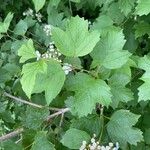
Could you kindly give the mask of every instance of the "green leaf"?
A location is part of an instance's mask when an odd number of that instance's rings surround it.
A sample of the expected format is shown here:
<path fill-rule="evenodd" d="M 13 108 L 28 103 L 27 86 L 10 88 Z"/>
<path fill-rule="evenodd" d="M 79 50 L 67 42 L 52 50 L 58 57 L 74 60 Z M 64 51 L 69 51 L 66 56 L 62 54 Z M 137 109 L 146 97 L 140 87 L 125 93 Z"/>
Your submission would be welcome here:
<path fill-rule="evenodd" d="M 79 117 L 85 116 L 92 112 L 92 111 L 95 107 L 96 103 L 99 103 L 103 105 L 108 106 L 109 105 L 111 101 L 111 97 L 110 88 L 103 80 L 99 79 L 95 79 L 88 75 L 83 73 L 77 73 L 76 75 L 69 78 L 66 84 L 66 88 L 71 91 L 75 91 L 75 94 L 73 104 L 72 104 L 76 111 Z"/>
<path fill-rule="evenodd" d="M 0 22 L 0 33 L 6 33 L 10 25 L 10 23 L 13 17 L 13 14 L 9 12 L 4 21 L 5 22 Z"/>
<path fill-rule="evenodd" d="M 35 51 L 33 44 L 33 43 L 32 39 L 30 39 L 25 43 L 24 43 L 18 51 L 18 56 L 22 57 L 20 59 L 20 63 L 23 63 L 29 59 L 34 58 L 36 58 L 37 57 Z"/>
<path fill-rule="evenodd" d="M 51 10 L 51 8 L 54 8 L 52 7 L 57 8 L 61 0 L 50 0 L 48 5 L 47 12 L 49 13 Z"/>
<path fill-rule="evenodd" d="M 150 8 L 149 10 L 150 6 L 150 0 L 138 0 L 137 3 L 138 3 L 136 9 L 135 13 L 140 16 L 144 15 L 148 15 L 150 12 Z"/>
<path fill-rule="evenodd" d="M 27 107 L 27 109 L 25 113 L 25 116 L 23 117 L 23 121 L 22 121 L 24 126 L 27 128 L 31 129 L 36 130 L 40 129 L 41 126 L 44 121 L 45 121 L 49 114 L 49 112 L 48 108 L 38 109 L 40 108 Z"/>
<path fill-rule="evenodd" d="M 78 16 L 74 17 L 71 17 L 71 18 L 66 27 L 66 31 L 64 31 L 59 28 L 54 27 L 52 31 L 52 39 L 54 40 L 55 44 L 62 54 L 66 55 L 67 56 L 74 57 L 83 56 L 91 52 L 96 44 L 99 40 L 99 33 L 96 31 L 89 32 L 88 29 L 88 21 L 83 19 Z"/>
<path fill-rule="evenodd" d="M 80 58 L 76 57 L 78 58 L 71 57 L 67 57 L 62 61 L 65 63 L 71 64 L 74 68 L 81 69 L 82 67 Z"/>
<path fill-rule="evenodd" d="M 37 12 L 41 9 L 42 9 L 46 1 L 47 0 L 32 0 L 34 4 L 36 12 Z"/>
<path fill-rule="evenodd" d="M 125 15 L 126 16 L 129 14 L 134 7 L 136 0 L 120 0 L 118 1 L 119 7 L 121 10 Z"/>
<path fill-rule="evenodd" d="M 35 84 L 37 74 L 42 73 L 42 74 L 46 73 L 47 69 L 47 64 L 43 61 L 42 60 L 37 62 L 25 64 L 23 67 L 22 71 L 22 75 L 23 75 L 21 79 L 22 88 L 28 97 L 31 98 L 31 93 L 32 95 Z"/>
<path fill-rule="evenodd" d="M 108 32 L 109 28 L 113 26 L 113 21 L 109 16 L 105 15 L 100 15 L 96 20 L 93 25 L 92 28 L 93 29 L 98 30 L 102 36 L 104 33 L 104 35 Z"/>
<path fill-rule="evenodd" d="M 71 149 L 79 149 L 81 146 L 83 141 L 87 141 L 87 143 L 90 139 L 90 136 L 84 131 L 73 128 L 71 128 L 67 131 L 66 132 L 65 134 L 62 138 L 61 143 L 65 146 Z"/>
<path fill-rule="evenodd" d="M 7 141 L 3 143 L 4 147 L 4 150 L 23 150 L 23 148 L 20 144 L 16 144 L 16 143 L 10 140 Z"/>
<path fill-rule="evenodd" d="M 71 1 L 76 3 L 80 3 L 81 0 L 71 0 Z"/>
<path fill-rule="evenodd" d="M 92 57 L 94 62 L 93 63 L 95 64 L 104 66 L 105 68 L 112 69 L 120 68 L 123 65 L 128 61 L 129 57 L 131 54 L 126 50 L 122 50 L 125 43 L 124 34 L 123 36 L 122 30 L 118 29 L 113 29 L 115 30 L 110 30 L 98 43 L 91 54 Z"/>
<path fill-rule="evenodd" d="M 52 8 L 51 11 L 48 11 L 48 24 L 50 24 L 56 27 L 60 27 L 64 25 L 64 19 L 63 21 L 64 15 L 64 13 L 58 13 L 57 9 Z"/>
<path fill-rule="evenodd" d="M 107 125 L 107 129 L 109 136 L 113 142 L 119 142 L 122 148 L 125 147 L 126 144 L 129 143 L 133 145 L 136 145 L 138 141 L 139 142 L 143 140 L 142 131 L 141 131 L 137 128 L 133 127 L 137 122 L 140 116 L 132 113 L 130 111 L 126 110 L 117 110 L 119 111 L 115 111 L 115 113 L 111 116 L 110 120 Z"/>
<path fill-rule="evenodd" d="M 3 68 L 0 68 L 0 84 L 3 83 L 4 83 L 10 80 L 11 78 L 11 76 L 7 70 Z"/>
<path fill-rule="evenodd" d="M 146 143 L 146 144 L 150 144 L 150 128 L 148 129 L 146 129 L 144 135 L 144 139 Z"/>
<path fill-rule="evenodd" d="M 142 36 L 146 34 L 148 34 L 150 37 L 150 24 L 146 22 L 142 21 L 141 22 L 137 22 L 139 23 L 135 25 L 135 30 L 136 28 L 135 33 L 135 37 L 137 38 Z"/>
<path fill-rule="evenodd" d="M 24 35 L 26 32 L 28 28 L 27 23 L 25 21 L 21 20 L 20 20 L 16 26 L 14 30 L 14 33 L 18 35 Z"/>
<path fill-rule="evenodd" d="M 113 22 L 117 24 L 121 24 L 123 21 L 125 17 L 124 15 L 119 8 L 119 4 L 116 2 L 112 2 L 114 3 L 110 4 L 108 8 L 106 6 L 106 15 L 110 17 L 113 21 Z M 109 1 L 111 0 L 107 0 Z"/>
<path fill-rule="evenodd" d="M 124 75 L 126 74 L 117 73 L 112 76 L 111 77 L 109 80 L 109 87 L 110 85 L 112 96 L 113 94 L 112 100 L 112 104 L 113 108 L 116 108 L 118 105 L 120 101 L 125 102 L 129 102 L 127 101 L 133 100 L 133 94 L 130 89 L 129 89 L 125 87 L 128 82 L 129 82 L 128 80 L 128 76 Z"/>
<path fill-rule="evenodd" d="M 43 74 L 42 71 L 39 75 L 38 73 L 35 84 L 33 91 L 33 93 L 39 93 L 45 91 L 45 95 L 47 103 L 47 104 L 51 104 L 50 103 L 59 93 L 60 92 L 65 80 L 65 75 L 64 71 L 63 71 L 61 66 L 57 61 L 53 60 L 48 60 L 47 63 L 47 73 Z"/>
<path fill-rule="evenodd" d="M 42 131 L 39 131 L 35 137 L 34 143 L 33 144 L 31 150 L 55 150 L 55 148 L 53 144 L 49 141 L 48 140 L 46 136 L 46 132 Z"/>
<path fill-rule="evenodd" d="M 71 120 L 71 126 L 69 127 L 74 128 L 85 131 L 91 135 L 93 135 L 94 132 L 97 136 L 98 134 L 99 136 L 101 129 L 102 126 L 100 117 L 97 115 L 89 115 L 86 117 L 84 117 L 76 119 Z"/>
<path fill-rule="evenodd" d="M 143 58 L 139 59 L 138 65 L 139 67 L 140 68 L 144 70 L 145 70 L 145 72 L 140 79 L 145 82 L 138 88 L 139 92 L 138 94 L 139 98 L 139 101 L 143 100 L 145 100 L 143 101 L 150 100 L 150 75 L 149 77 L 150 73 L 150 57 L 149 55 L 145 55 Z"/>

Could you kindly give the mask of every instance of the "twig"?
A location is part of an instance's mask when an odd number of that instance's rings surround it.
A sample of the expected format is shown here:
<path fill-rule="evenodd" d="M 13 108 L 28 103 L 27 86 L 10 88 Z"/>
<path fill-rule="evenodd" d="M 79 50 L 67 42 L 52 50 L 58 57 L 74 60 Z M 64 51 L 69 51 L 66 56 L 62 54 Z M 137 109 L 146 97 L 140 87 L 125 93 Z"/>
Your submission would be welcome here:
<path fill-rule="evenodd" d="M 20 98 L 14 96 L 6 92 L 4 92 L 4 96 L 8 97 L 18 102 L 19 102 L 33 106 L 38 108 L 42 108 L 45 106 L 40 105 L 30 102 L 27 101 Z M 52 111 L 60 111 L 63 109 L 61 108 L 50 107 L 48 108 Z"/>
<path fill-rule="evenodd" d="M 69 0 L 69 5 L 71 16 L 73 14 L 72 11 L 71 1 Z"/>
<path fill-rule="evenodd" d="M 63 112 L 61 115 L 61 117 L 59 125 L 61 127 L 63 122 L 64 114 Z"/>
<path fill-rule="evenodd" d="M 69 112 L 71 110 L 68 108 L 64 108 L 66 109 L 61 109 L 61 110 L 47 117 L 49 118 L 45 119 L 48 121 L 52 118 L 55 118 L 53 117 L 66 113 L 64 112 Z"/>
<path fill-rule="evenodd" d="M 22 99 L 9 94 L 9 93 L 4 92 L 4 94 L 5 96 L 10 98 L 18 102 L 19 102 L 30 105 L 34 107 L 40 108 L 44 108 L 42 107 L 44 106 L 40 105 L 30 102 L 26 101 Z"/>
<path fill-rule="evenodd" d="M 0 142 L 7 140 L 16 136 L 22 133 L 23 132 L 23 128 L 19 128 L 21 129 L 18 129 L 15 131 L 9 133 L 0 137 Z M 48 121 L 53 118 L 57 116 L 66 113 L 64 112 L 68 112 L 71 110 L 69 108 L 65 108 L 63 109 L 62 109 L 55 113 L 49 116 L 47 116 L 49 117 L 45 120 Z"/>
<path fill-rule="evenodd" d="M 5 141 L 3 140 L 7 140 L 16 136 L 23 132 L 23 128 L 19 128 L 21 129 L 18 129 L 12 132 L 7 134 L 0 137 L 0 142 Z"/>
<path fill-rule="evenodd" d="M 61 108 L 49 107 L 50 110 L 53 111 L 59 111 L 63 109 Z"/>

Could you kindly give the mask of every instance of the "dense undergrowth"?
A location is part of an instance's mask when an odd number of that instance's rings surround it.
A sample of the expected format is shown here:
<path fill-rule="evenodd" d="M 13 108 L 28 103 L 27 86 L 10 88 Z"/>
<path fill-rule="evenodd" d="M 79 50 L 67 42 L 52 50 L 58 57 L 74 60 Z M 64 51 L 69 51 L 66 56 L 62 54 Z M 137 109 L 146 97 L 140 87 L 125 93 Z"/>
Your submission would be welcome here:
<path fill-rule="evenodd" d="M 2 150 L 67 150 L 71 149 L 90 150 L 150 150 L 150 53 L 150 0 L 34 0 L 30 1 L 22 0 L 0 0 L 0 104 L 0 146 Z"/>

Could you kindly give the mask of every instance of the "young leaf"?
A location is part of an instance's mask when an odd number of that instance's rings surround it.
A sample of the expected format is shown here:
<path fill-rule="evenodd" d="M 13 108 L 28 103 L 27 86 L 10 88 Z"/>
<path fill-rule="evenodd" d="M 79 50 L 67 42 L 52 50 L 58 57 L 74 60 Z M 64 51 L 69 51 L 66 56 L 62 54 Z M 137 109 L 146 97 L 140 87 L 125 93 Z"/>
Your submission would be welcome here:
<path fill-rule="evenodd" d="M 101 129 L 102 126 L 100 117 L 97 115 L 89 115 L 86 117 L 84 117 L 71 120 L 71 126 L 69 127 L 74 128 L 81 130 L 84 130 L 85 131 L 91 135 L 93 135 L 94 132 L 97 136 L 98 134 L 99 136 Z"/>
<path fill-rule="evenodd" d="M 14 30 L 14 33 L 18 35 L 24 35 L 26 32 L 28 28 L 27 24 L 24 20 L 20 20 L 16 26 Z"/>
<path fill-rule="evenodd" d="M 16 143 L 10 140 L 8 140 L 3 143 L 4 147 L 3 145 L 4 149 L 5 150 L 23 150 L 23 148 L 20 144 L 16 144 Z M 1 148 L 2 148 L 2 147 L 1 146 Z"/>
<path fill-rule="evenodd" d="M 110 120 L 107 125 L 107 129 L 109 136 L 113 142 L 119 142 L 122 148 L 123 147 L 128 143 L 135 145 L 139 142 L 143 140 L 142 131 L 141 131 L 137 128 L 133 127 L 137 122 L 140 116 L 132 113 L 130 111 L 126 110 L 117 110 L 119 111 L 115 111 L 115 113 L 111 116 Z"/>
<path fill-rule="evenodd" d="M 140 68 L 144 70 L 145 70 L 145 72 L 141 78 L 139 78 L 145 82 L 138 88 L 139 92 L 138 94 L 139 98 L 139 101 L 143 100 L 147 101 L 145 100 L 150 100 L 150 75 L 149 77 L 150 73 L 150 57 L 149 55 L 145 55 L 143 58 L 139 59 L 138 65 L 139 67 Z"/>
<path fill-rule="evenodd" d="M 65 146 L 71 149 L 79 149 L 82 144 L 83 141 L 87 141 L 87 142 L 90 140 L 90 136 L 84 131 L 73 128 L 70 128 L 65 134 L 62 138 L 61 143 Z"/>
<path fill-rule="evenodd" d="M 110 69 L 114 69 L 119 68 L 127 62 L 129 57 L 131 54 L 126 50 L 122 50 L 125 43 L 124 36 L 121 30 L 119 29 L 115 29 L 110 31 L 98 42 L 98 43 L 91 54 L 92 57 L 94 62 L 92 63 L 96 63 L 98 65 L 102 65 L 106 68 Z"/>
<path fill-rule="evenodd" d="M 109 16 L 105 15 L 100 15 L 96 20 L 93 25 L 92 28 L 98 30 L 102 36 L 104 33 L 104 35 L 108 32 L 109 28 L 113 26 L 113 21 Z"/>
<path fill-rule="evenodd" d="M 6 33 L 10 25 L 10 23 L 13 17 L 13 14 L 9 12 L 4 21 L 2 22 L 0 22 L 0 33 Z"/>
<path fill-rule="evenodd" d="M 96 31 L 89 32 L 88 29 L 88 21 L 83 19 L 78 16 L 74 17 L 71 17 L 71 18 L 66 27 L 66 31 L 64 31 L 59 28 L 54 27 L 52 31 L 52 37 L 57 47 L 61 52 L 63 54 L 67 56 L 74 57 L 83 56 L 91 52 L 96 44 L 99 40 L 99 33 Z"/>
<path fill-rule="evenodd" d="M 31 94 L 32 94 L 35 84 L 36 77 L 38 73 L 42 73 L 43 74 L 47 72 L 47 64 L 43 61 L 37 61 L 39 62 L 29 63 L 24 65 L 22 71 L 22 75 L 23 75 L 21 79 L 22 88 L 28 97 L 31 98 Z"/>
<path fill-rule="evenodd" d="M 65 74 L 63 70 L 62 69 L 62 68 L 58 62 L 54 60 L 48 60 L 47 63 L 47 73 L 43 74 L 41 71 L 40 74 L 37 75 L 36 80 L 33 91 L 33 93 L 39 93 L 45 91 L 45 95 L 47 103 L 47 104 L 51 104 L 50 103 L 58 94 L 60 92 L 65 80 Z"/>
<path fill-rule="evenodd" d="M 66 84 L 67 89 L 71 91 L 75 91 L 74 101 L 73 102 L 73 106 L 75 109 L 79 117 L 85 116 L 92 112 L 92 111 L 95 107 L 96 103 L 99 103 L 103 105 L 108 106 L 109 105 L 111 101 L 111 97 L 110 88 L 103 80 L 99 79 L 95 79 L 88 75 L 83 73 L 78 73 L 73 77 L 69 78 L 67 83 Z"/>
<path fill-rule="evenodd" d="M 35 137 L 34 143 L 33 144 L 31 150 L 55 150 L 55 148 L 53 144 L 49 141 L 48 140 L 46 136 L 46 132 L 42 131 L 39 131 Z"/>
<path fill-rule="evenodd" d="M 137 38 L 142 36 L 146 34 L 148 34 L 150 37 L 150 24 L 146 22 L 143 21 L 139 22 L 139 23 L 135 25 L 135 30 L 136 28 L 135 33 L 135 37 Z"/>
<path fill-rule="evenodd" d="M 32 0 L 34 4 L 36 12 L 37 12 L 41 9 L 42 9 L 46 1 L 47 0 Z"/>
<path fill-rule="evenodd" d="M 113 108 L 116 108 L 121 100 L 123 102 L 129 102 L 127 101 L 133 100 L 133 94 L 130 89 L 129 89 L 125 87 L 126 85 L 130 80 L 128 80 L 128 76 L 124 75 L 126 74 L 119 73 L 115 73 L 117 74 L 113 74 L 109 80 L 109 87 L 110 85 L 112 96 L 113 94 L 112 100 L 112 104 Z"/>
<path fill-rule="evenodd" d="M 126 16 L 129 14 L 134 7 L 136 0 L 120 0 L 118 1 L 119 7 L 121 10 L 125 15 Z"/>
<path fill-rule="evenodd" d="M 111 5 L 111 2 L 109 6 L 108 4 L 109 7 L 105 9 L 107 9 L 106 12 L 107 12 L 106 15 L 107 15 L 112 19 L 114 23 L 119 24 L 121 24 L 123 21 L 125 17 L 124 15 L 119 8 L 119 6 L 118 2 L 113 2 Z"/>
<path fill-rule="evenodd" d="M 136 8 L 136 9 L 135 13 L 140 16 L 144 15 L 148 15 L 150 12 L 150 0 L 138 0 L 137 2 L 138 4 Z"/>
<path fill-rule="evenodd" d="M 21 46 L 21 47 L 18 51 L 18 56 L 22 57 L 20 59 L 20 63 L 23 63 L 29 59 L 34 58 L 36 58 L 37 57 L 35 51 L 33 44 L 33 43 L 32 39 L 29 39 L 26 43 Z"/>
<path fill-rule="evenodd" d="M 44 121 L 45 121 L 49 114 L 49 110 L 45 108 L 43 109 L 35 108 L 31 107 L 27 107 L 27 109 L 25 115 L 23 119 L 23 125 L 27 128 L 31 129 L 36 130 L 40 129 L 41 126 Z"/>

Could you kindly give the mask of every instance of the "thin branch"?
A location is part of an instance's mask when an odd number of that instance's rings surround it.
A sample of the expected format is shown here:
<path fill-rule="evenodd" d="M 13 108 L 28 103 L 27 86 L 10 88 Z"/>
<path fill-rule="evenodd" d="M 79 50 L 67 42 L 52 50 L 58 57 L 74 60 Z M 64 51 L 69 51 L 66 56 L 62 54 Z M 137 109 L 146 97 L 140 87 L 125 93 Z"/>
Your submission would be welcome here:
<path fill-rule="evenodd" d="M 4 92 L 4 96 L 8 97 L 18 102 L 19 102 L 30 105 L 31 106 L 37 107 L 38 108 L 42 108 L 45 106 L 40 105 L 30 102 L 27 101 L 20 98 L 14 96 L 6 92 Z M 52 111 L 60 111 L 63 109 L 61 108 L 50 107 L 48 108 Z"/>
<path fill-rule="evenodd" d="M 69 7 L 71 15 L 73 14 L 72 9 L 71 1 L 69 0 Z"/>
<path fill-rule="evenodd" d="M 66 109 L 61 109 L 61 110 L 49 116 L 48 117 L 46 120 L 49 121 L 50 119 L 62 114 L 63 114 L 70 111 L 70 109 L 68 108 L 64 108 Z"/>
<path fill-rule="evenodd" d="M 16 136 L 22 133 L 24 129 L 23 128 L 19 128 L 21 129 L 18 129 L 14 131 L 0 137 L 0 142 L 7 140 Z M 55 113 L 49 116 L 47 116 L 49 117 L 45 120 L 48 121 L 53 118 L 59 115 L 61 115 L 65 113 L 65 112 L 69 112 L 71 110 L 69 108 L 66 108 L 62 109 Z"/>
<path fill-rule="evenodd" d="M 15 137 L 23 132 L 23 128 L 19 128 L 21 129 L 18 129 L 12 132 L 7 134 L 0 137 L 0 142 L 7 140 L 11 138 Z"/>
<path fill-rule="evenodd" d="M 9 94 L 9 93 L 4 92 L 4 96 L 8 97 L 18 102 L 24 103 L 25 104 L 30 105 L 34 107 L 40 108 L 44 108 L 42 107 L 44 106 L 40 105 L 30 102 L 27 101 L 22 99 Z"/>
<path fill-rule="evenodd" d="M 61 108 L 50 107 L 48 108 L 52 111 L 61 111 L 63 109 Z"/>
<path fill-rule="evenodd" d="M 61 127 L 63 122 L 64 116 L 64 112 L 63 114 L 62 112 L 60 121 L 59 126 Z"/>

